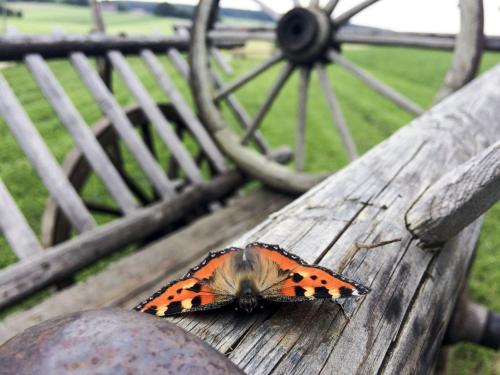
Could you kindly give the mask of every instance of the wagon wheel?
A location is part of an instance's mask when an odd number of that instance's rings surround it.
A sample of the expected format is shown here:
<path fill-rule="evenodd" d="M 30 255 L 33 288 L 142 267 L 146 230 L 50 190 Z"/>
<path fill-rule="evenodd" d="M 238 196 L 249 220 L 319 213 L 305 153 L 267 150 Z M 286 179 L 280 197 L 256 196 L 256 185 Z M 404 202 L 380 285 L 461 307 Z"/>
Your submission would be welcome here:
<path fill-rule="evenodd" d="M 304 192 L 321 180 L 325 175 L 304 172 L 304 145 L 307 105 L 307 91 L 312 70 L 317 73 L 334 122 L 348 155 L 351 160 L 357 156 L 355 145 L 350 135 L 335 93 L 327 78 L 326 69 L 329 64 L 337 64 L 373 89 L 413 115 L 419 115 L 423 110 L 415 103 L 391 87 L 375 78 L 343 56 L 341 47 L 345 43 L 355 43 L 440 49 L 454 49 L 453 60 L 436 100 L 440 100 L 472 79 L 476 72 L 482 50 L 483 24 L 482 2 L 475 0 L 460 0 L 461 30 L 456 38 L 429 34 L 394 33 L 382 35 L 346 32 L 345 25 L 354 16 L 378 0 L 365 0 L 344 13 L 338 14 L 334 11 L 339 0 L 330 0 L 321 8 L 319 0 L 312 0 L 307 8 L 298 6 L 298 1 L 293 2 L 295 6 L 282 16 L 267 10 L 277 21 L 277 27 L 263 36 L 262 30 L 254 34 L 250 31 L 240 32 L 236 30 L 226 33 L 213 27 L 219 5 L 218 0 L 204 0 L 199 2 L 195 16 L 190 54 L 193 93 L 200 115 L 222 149 L 238 166 L 252 176 L 275 188 L 294 193 Z M 269 160 L 260 146 L 261 135 L 258 129 L 281 89 L 295 70 L 300 71 L 300 81 L 296 133 L 295 170 L 285 167 Z M 253 37 L 266 39 L 266 35 L 276 42 L 277 53 L 247 73 L 227 84 L 221 83 L 214 74 L 209 57 L 210 43 L 217 38 L 248 39 Z M 263 95 L 264 99 L 253 120 L 242 122 L 244 131 L 241 136 L 231 128 L 219 104 L 238 89 L 271 67 L 283 61 L 284 65 L 269 93 Z M 257 153 L 251 142 L 262 152 Z"/>
<path fill-rule="evenodd" d="M 146 179 L 130 170 L 130 163 L 123 161 L 125 148 L 108 118 L 104 118 L 93 126 L 92 130 L 95 136 L 115 166 L 130 190 L 144 207 L 160 199 Z M 89 211 L 95 215 L 101 215 L 102 220 L 123 216 L 122 212 L 112 203 L 108 201 L 85 196 L 85 187 L 94 175 L 93 171 L 80 151 L 75 148 L 69 153 L 64 162 L 63 169 L 70 181 L 82 198 Z M 175 160 L 165 148 L 155 147 L 155 144 L 161 145 L 151 128 L 150 124 L 139 106 L 135 105 L 125 109 L 126 114 L 130 121 L 137 129 L 145 144 L 159 163 L 165 167 L 165 172 L 174 183 L 177 191 L 181 191 L 190 184 L 182 174 L 181 169 Z M 42 242 L 45 247 L 53 246 L 72 237 L 72 227 L 53 198 L 49 198 L 42 219 Z M 179 138 L 187 140 L 193 150 L 197 164 L 211 177 L 216 173 L 209 160 L 188 132 L 184 122 L 172 105 L 160 104 L 159 107 L 167 119 L 175 128 Z M 200 212 L 194 213 L 194 215 L 207 212 L 208 207 L 200 207 Z M 160 155 L 162 150 L 166 155 Z"/>

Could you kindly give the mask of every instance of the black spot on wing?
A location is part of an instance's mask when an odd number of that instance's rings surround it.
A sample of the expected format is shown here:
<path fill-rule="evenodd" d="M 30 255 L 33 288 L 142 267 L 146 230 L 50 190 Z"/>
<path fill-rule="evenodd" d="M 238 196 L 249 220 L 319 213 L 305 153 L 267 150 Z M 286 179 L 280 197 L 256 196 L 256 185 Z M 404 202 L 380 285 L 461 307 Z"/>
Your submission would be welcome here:
<path fill-rule="evenodd" d="M 316 275 L 312 275 L 309 277 L 313 280 L 315 280 L 319 277 Z"/>
<path fill-rule="evenodd" d="M 303 280 L 304 278 L 303 276 L 298 273 L 294 273 L 292 279 L 293 281 L 297 283 Z"/>
<path fill-rule="evenodd" d="M 339 290 L 340 294 L 340 298 L 350 297 L 352 294 L 353 290 L 349 288 L 342 286 Z"/>
<path fill-rule="evenodd" d="M 199 296 L 194 297 L 191 301 L 192 307 L 196 307 L 201 305 L 201 297 Z"/>
<path fill-rule="evenodd" d="M 331 294 L 330 296 L 329 291 L 326 287 L 316 287 L 314 293 L 314 297 L 317 298 L 331 298 Z"/>
<path fill-rule="evenodd" d="M 150 307 L 146 310 L 143 312 L 150 314 L 156 315 L 157 311 L 157 307 L 156 306 L 152 306 Z"/>
<path fill-rule="evenodd" d="M 180 301 L 174 301 L 169 304 L 166 311 L 165 310 L 165 315 L 177 314 L 181 312 L 182 310 L 182 305 Z"/>
<path fill-rule="evenodd" d="M 197 283 L 195 284 L 189 288 L 187 290 L 195 292 L 200 292 L 201 290 L 201 286 L 202 288 L 201 284 Z"/>
<path fill-rule="evenodd" d="M 305 289 L 299 286 L 295 286 L 295 295 L 299 297 L 303 297 L 304 296 L 306 291 L 305 290 Z"/>

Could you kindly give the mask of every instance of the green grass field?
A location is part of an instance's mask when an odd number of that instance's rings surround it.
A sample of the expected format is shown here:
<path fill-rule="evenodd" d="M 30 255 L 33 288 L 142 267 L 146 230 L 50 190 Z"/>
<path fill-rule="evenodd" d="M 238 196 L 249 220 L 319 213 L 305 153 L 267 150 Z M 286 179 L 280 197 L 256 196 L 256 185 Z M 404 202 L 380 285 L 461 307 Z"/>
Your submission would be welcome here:
<path fill-rule="evenodd" d="M 352 60 L 426 108 L 430 105 L 449 64 L 450 54 L 446 52 L 362 47 L 345 47 L 344 54 Z M 411 116 L 373 92 L 354 78 L 334 66 L 329 72 L 345 116 L 360 152 L 364 152 L 386 138 L 411 120 Z M 41 218 L 48 194 L 3 122 L 0 121 L 0 175 L 34 230 L 39 234 Z M 41 94 L 29 72 L 23 65 L 14 65 L 1 70 L 59 162 L 62 162 L 74 144 Z M 497 204 L 486 216 L 475 262 L 471 273 L 469 286 L 472 299 L 500 312 L 500 236 L 497 231 L 500 226 L 500 204 Z M 308 170 L 337 170 L 348 163 L 340 141 L 330 121 L 330 116 L 317 81 L 317 76 L 313 74 L 309 105 L 307 128 Z M 55 24 L 67 32 L 88 32 L 90 20 L 88 9 L 77 7 L 14 3 L 12 7 L 23 9 L 26 18 L 9 22 L 22 32 L 50 32 Z M 263 124 L 262 129 L 272 145 L 294 144 L 294 128 L 297 99 L 298 78 L 296 73 L 282 92 Z M 449 374 L 500 374 L 500 354 L 472 345 L 457 345 L 452 351 Z M 53 61 L 49 64 L 89 125 L 103 116 L 76 73 L 66 61 Z M 149 16 L 138 16 L 118 13 L 105 15 L 110 32 L 124 31 L 132 33 L 169 32 L 171 20 Z M 238 92 L 238 97 L 251 113 L 255 113 L 278 71 L 275 67 Z M 130 63 L 157 102 L 167 100 L 139 58 L 129 58 Z M 102 184 L 93 178 L 83 194 L 96 199 L 110 200 Z M 119 78 L 115 74 L 115 94 L 122 105 L 133 103 L 132 98 Z M 185 95 L 189 97 L 189 87 L 163 56 L 162 63 Z M 3 238 L 0 238 L 0 268 L 16 261 Z M 256 65 L 251 53 L 248 59 L 232 61 L 237 73 Z M 481 72 L 500 62 L 500 54 L 484 54 Z M 141 183 L 145 183 L 143 176 L 132 167 Z M 254 51 L 261 51 L 263 46 L 257 45 Z M 31 304 L 37 301 L 38 297 L 30 300 Z"/>
<path fill-rule="evenodd" d="M 8 24 L 16 28 L 19 32 L 28 33 L 49 33 L 56 29 L 62 30 L 67 33 L 86 33 L 90 31 L 91 27 L 91 14 L 89 8 L 61 4 L 13 2 L 8 4 L 12 9 L 23 10 L 23 18 L 8 18 Z M 171 26 L 172 19 L 143 14 L 112 12 L 104 12 L 103 15 L 107 30 L 112 33 L 142 34 L 153 33 L 170 33 L 172 29 Z"/>

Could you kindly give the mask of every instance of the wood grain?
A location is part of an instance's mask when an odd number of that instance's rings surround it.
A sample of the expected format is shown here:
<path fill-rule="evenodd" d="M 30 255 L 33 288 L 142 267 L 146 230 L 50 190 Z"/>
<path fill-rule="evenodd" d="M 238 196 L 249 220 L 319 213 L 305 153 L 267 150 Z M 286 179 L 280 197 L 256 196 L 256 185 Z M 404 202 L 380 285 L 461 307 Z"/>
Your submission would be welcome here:
<path fill-rule="evenodd" d="M 500 99 L 500 65 L 445 100 L 360 158 L 307 193 L 234 243 L 240 245 L 256 240 L 278 244 L 309 261 L 331 268 L 372 288 L 372 292 L 364 299 L 345 301 L 343 306 L 350 319 L 346 319 L 335 304 L 316 302 L 281 306 L 246 316 L 229 311 L 181 316 L 170 319 L 199 336 L 224 353 L 249 374 L 335 373 L 341 374 L 392 373 L 428 373 L 432 367 L 455 301 L 473 256 L 480 220 L 473 223 L 439 252 L 430 252 L 420 248 L 406 228 L 404 216 L 408 209 L 431 184 L 442 176 L 443 169 L 456 167 L 500 138 L 499 107 L 495 105 Z M 376 249 L 355 251 L 351 245 L 355 242 L 369 243 L 401 237 L 403 242 Z"/>
<path fill-rule="evenodd" d="M 406 215 L 407 228 L 428 247 L 442 244 L 453 237 L 483 214 L 500 198 L 500 141 L 493 145 L 468 161 L 447 173 L 429 188 L 419 199 Z"/>

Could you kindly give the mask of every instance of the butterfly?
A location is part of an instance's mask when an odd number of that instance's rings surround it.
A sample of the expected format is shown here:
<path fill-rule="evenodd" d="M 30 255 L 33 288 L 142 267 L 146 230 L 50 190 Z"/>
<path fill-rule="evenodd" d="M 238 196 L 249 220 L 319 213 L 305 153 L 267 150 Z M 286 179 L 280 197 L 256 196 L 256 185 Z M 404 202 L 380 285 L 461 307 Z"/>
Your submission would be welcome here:
<path fill-rule="evenodd" d="M 249 244 L 244 248 L 230 247 L 220 251 L 210 253 L 201 263 L 190 270 L 181 278 L 166 285 L 133 309 L 161 317 L 189 312 L 214 309 L 232 304 L 249 313 L 253 311 L 264 302 L 294 302 L 324 299 L 335 301 L 339 299 L 366 295 L 370 292 L 370 288 L 321 266 L 309 264 L 296 255 L 292 254 L 276 245 L 255 242 Z"/>

